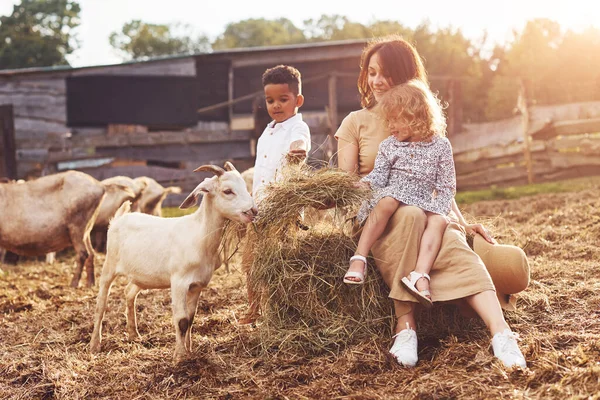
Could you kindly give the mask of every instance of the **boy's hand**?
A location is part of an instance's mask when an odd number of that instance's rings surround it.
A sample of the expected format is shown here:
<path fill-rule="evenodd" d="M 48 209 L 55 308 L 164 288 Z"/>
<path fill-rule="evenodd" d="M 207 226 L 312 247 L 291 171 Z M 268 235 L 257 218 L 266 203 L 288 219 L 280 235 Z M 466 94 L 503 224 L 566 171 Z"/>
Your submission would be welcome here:
<path fill-rule="evenodd" d="M 288 160 L 293 163 L 299 163 L 305 160 L 307 156 L 306 146 L 304 141 L 298 140 L 291 143 L 289 151 L 287 155 Z"/>

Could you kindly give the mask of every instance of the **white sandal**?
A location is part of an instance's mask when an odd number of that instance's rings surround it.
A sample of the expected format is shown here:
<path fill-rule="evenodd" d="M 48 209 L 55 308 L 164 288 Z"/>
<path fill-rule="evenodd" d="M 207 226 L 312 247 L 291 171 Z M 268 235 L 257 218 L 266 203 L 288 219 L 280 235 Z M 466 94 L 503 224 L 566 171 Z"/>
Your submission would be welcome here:
<path fill-rule="evenodd" d="M 410 279 L 407 277 L 403 277 L 401 281 L 402 285 L 417 299 L 420 304 L 427 308 L 431 308 L 433 304 L 431 299 L 427 296 L 431 296 L 430 290 L 419 291 L 416 287 L 416 283 L 419 279 L 424 278 L 430 281 L 430 276 L 426 273 L 419 273 L 412 271 L 409 275 Z"/>
<path fill-rule="evenodd" d="M 345 274 L 343 282 L 347 284 L 351 284 L 360 285 L 364 283 L 367 271 L 367 261 L 366 257 L 359 255 L 355 255 L 350 258 L 350 263 L 355 260 L 363 261 L 364 265 L 363 272 L 349 271 Z M 346 278 L 358 278 L 359 281 L 350 280 Z"/>

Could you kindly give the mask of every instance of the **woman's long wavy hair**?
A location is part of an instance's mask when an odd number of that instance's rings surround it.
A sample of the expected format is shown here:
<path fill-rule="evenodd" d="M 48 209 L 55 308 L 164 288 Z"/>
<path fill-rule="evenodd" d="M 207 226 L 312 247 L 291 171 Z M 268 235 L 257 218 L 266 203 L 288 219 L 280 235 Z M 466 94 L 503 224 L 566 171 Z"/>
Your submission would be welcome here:
<path fill-rule="evenodd" d="M 413 79 L 419 79 L 428 85 L 427 75 L 421 59 L 416 49 L 398 34 L 372 39 L 362 52 L 360 64 L 360 72 L 358 80 L 358 88 L 361 98 L 361 106 L 367 108 L 372 108 L 376 103 L 374 96 L 371 89 L 368 84 L 368 68 L 370 60 L 373 54 L 377 53 L 379 57 L 381 67 L 386 76 L 389 76 L 394 86 L 405 83 Z"/>
<path fill-rule="evenodd" d="M 394 86 L 383 95 L 375 109 L 378 114 L 387 121 L 400 119 L 412 133 L 422 141 L 428 141 L 434 136 L 438 136 L 442 137 L 446 136 L 446 128 L 447 126 L 443 111 L 443 107 L 439 99 L 434 95 L 426 84 L 418 79 L 414 79 L 406 83 Z"/>

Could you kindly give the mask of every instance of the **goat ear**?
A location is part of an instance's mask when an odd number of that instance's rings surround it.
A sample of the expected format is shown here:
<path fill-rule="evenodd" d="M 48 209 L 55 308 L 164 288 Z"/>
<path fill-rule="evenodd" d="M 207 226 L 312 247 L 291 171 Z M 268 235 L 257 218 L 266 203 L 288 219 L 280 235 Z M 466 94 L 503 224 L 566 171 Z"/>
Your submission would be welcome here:
<path fill-rule="evenodd" d="M 181 209 L 186 209 L 191 207 L 197 204 L 198 199 L 199 195 L 199 191 L 198 193 L 196 189 L 194 191 L 189 194 L 179 207 Z"/>
<path fill-rule="evenodd" d="M 203 182 L 198 185 L 186 198 L 179 207 L 181 209 L 185 209 L 194 206 L 197 202 L 200 195 L 204 193 L 208 193 L 212 191 L 216 188 L 217 184 L 217 180 L 216 176 L 211 178 L 205 178 Z"/>
<path fill-rule="evenodd" d="M 202 165 L 194 170 L 194 172 L 204 171 L 213 172 L 215 175 L 220 176 L 224 174 L 225 172 L 226 171 L 222 168 L 214 165 Z"/>
<path fill-rule="evenodd" d="M 231 162 L 227 161 L 226 161 L 224 165 L 224 169 L 227 171 L 237 171 L 233 164 Z"/>

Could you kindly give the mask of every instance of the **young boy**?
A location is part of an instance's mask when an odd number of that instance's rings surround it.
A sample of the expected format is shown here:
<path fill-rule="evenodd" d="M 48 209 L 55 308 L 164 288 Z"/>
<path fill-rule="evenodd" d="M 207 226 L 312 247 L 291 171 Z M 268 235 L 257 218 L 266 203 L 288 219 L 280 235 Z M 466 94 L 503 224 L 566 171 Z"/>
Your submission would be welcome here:
<path fill-rule="evenodd" d="M 302 115 L 297 112 L 304 102 L 304 98 L 301 92 L 301 73 L 291 66 L 279 65 L 265 71 L 262 77 L 267 110 L 272 120 L 267 126 L 258 140 L 257 147 L 252 194 L 258 204 L 263 196 L 263 190 L 266 185 L 278 179 L 278 173 L 285 164 L 287 156 L 299 161 L 304 160 L 311 146 L 309 126 L 302 120 Z M 249 307 L 248 315 L 239 320 L 240 324 L 254 323 L 259 314 L 259 302 L 249 284 L 247 284 Z M 247 243 L 242 259 L 242 269 L 249 275 L 252 263 L 252 247 Z"/>
<path fill-rule="evenodd" d="M 265 71 L 262 77 L 267 110 L 272 120 L 267 126 L 258 140 L 254 170 L 253 192 L 256 202 L 260 202 L 261 192 L 265 185 L 277 179 L 277 173 L 284 164 L 286 154 L 300 160 L 305 159 L 310 148 L 310 133 L 308 125 L 302 120 L 302 115 L 297 112 L 304 102 L 304 98 L 301 92 L 301 73 L 291 66 L 279 65 Z"/>

